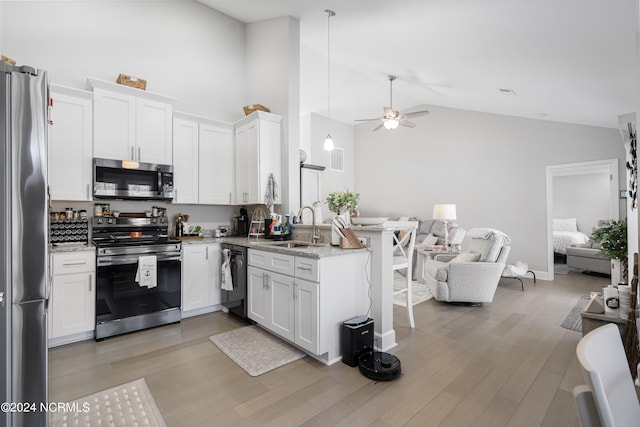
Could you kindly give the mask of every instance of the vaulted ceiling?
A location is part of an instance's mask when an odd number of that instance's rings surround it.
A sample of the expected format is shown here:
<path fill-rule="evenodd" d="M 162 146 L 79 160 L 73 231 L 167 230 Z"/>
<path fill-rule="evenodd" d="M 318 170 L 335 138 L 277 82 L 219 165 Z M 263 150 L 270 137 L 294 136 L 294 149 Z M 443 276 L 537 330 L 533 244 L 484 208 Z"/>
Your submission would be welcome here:
<path fill-rule="evenodd" d="M 333 9 L 337 14 L 331 20 L 331 117 L 349 123 L 356 119 L 381 116 L 383 107 L 389 105 L 389 73 L 399 76 L 394 85 L 394 108 L 403 111 L 420 109 L 427 104 L 547 120 L 617 128 L 617 115 L 635 111 L 638 75 L 636 67 L 636 34 L 638 30 L 638 0 L 395 0 L 326 0 L 198 0 L 208 6 L 246 23 L 290 15 L 300 21 L 301 59 L 301 113 L 327 113 L 327 19 L 323 9 Z M 414 120 L 418 122 L 429 120 L 429 115 Z"/>

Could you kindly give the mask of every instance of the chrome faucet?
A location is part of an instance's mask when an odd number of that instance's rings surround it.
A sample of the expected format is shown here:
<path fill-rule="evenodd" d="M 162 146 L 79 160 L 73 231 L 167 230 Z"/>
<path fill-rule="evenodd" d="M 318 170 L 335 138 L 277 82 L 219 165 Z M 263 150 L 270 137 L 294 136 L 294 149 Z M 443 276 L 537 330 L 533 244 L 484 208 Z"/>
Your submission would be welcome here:
<path fill-rule="evenodd" d="M 315 218 L 315 214 L 313 208 L 309 206 L 304 206 L 299 210 L 298 215 L 299 220 L 302 224 L 302 215 L 301 215 L 304 209 L 308 209 L 311 211 L 312 217 L 312 243 L 317 243 L 320 238 L 321 237 L 317 235 L 317 230 Z"/>

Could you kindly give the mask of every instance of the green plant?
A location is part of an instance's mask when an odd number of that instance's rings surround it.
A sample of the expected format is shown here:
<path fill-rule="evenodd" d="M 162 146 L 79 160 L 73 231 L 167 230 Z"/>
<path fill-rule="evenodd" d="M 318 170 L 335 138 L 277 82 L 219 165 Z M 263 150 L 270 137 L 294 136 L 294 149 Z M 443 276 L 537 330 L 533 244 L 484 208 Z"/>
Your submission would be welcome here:
<path fill-rule="evenodd" d="M 627 218 L 620 221 L 614 221 L 608 226 L 594 230 L 590 238 L 593 242 L 601 244 L 600 254 L 609 258 L 620 260 L 621 265 L 621 269 L 625 283 L 627 278 L 628 255 L 627 240 Z"/>
<path fill-rule="evenodd" d="M 326 200 L 329 210 L 337 214 L 340 214 L 346 211 L 352 211 L 357 209 L 360 195 L 359 193 L 353 193 L 348 190 L 344 192 L 333 192 L 329 194 Z"/>

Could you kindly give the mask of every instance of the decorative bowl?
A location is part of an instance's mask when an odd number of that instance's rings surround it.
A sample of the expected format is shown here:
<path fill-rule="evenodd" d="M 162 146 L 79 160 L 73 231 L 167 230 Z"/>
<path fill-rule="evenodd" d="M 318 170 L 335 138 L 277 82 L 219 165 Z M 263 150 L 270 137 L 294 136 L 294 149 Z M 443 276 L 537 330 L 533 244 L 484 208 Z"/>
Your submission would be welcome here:
<path fill-rule="evenodd" d="M 352 217 L 351 222 L 356 225 L 361 225 L 365 226 L 370 225 L 378 225 L 382 224 L 388 220 L 388 218 L 386 217 L 377 217 L 373 218 L 359 217 Z"/>

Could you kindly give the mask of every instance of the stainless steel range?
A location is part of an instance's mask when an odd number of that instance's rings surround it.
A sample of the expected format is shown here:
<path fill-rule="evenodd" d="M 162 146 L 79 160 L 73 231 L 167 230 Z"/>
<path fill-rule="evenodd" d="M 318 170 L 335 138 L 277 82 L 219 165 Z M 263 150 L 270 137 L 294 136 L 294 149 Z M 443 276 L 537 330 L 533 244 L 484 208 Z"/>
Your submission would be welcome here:
<path fill-rule="evenodd" d="M 93 230 L 92 234 L 93 242 L 97 246 L 96 323 L 95 336 L 96 340 L 111 336 L 180 321 L 181 315 L 181 242 L 168 238 L 168 219 L 163 217 L 147 217 L 143 214 L 123 214 L 119 217 L 92 217 Z"/>

